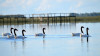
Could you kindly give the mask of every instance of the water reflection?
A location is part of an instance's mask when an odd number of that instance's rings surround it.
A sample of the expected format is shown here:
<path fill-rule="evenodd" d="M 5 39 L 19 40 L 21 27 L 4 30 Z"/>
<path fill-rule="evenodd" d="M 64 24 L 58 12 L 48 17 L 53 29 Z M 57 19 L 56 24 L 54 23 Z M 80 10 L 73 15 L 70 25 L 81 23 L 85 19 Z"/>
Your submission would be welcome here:
<path fill-rule="evenodd" d="M 47 25 L 49 29 L 49 21 L 47 24 Z"/>
<path fill-rule="evenodd" d="M 83 45 L 85 38 L 88 45 L 89 37 L 84 38 L 86 37 L 80 37 L 81 39 L 81 45 L 82 43 Z"/>
<path fill-rule="evenodd" d="M 24 56 L 24 54 L 25 42 L 24 37 L 22 40 L 22 43 L 23 55 Z"/>
<path fill-rule="evenodd" d="M 43 36 L 43 47 L 45 50 L 45 36 Z"/>
<path fill-rule="evenodd" d="M 23 24 L 25 23 L 21 24 L 19 22 L 19 25 L 18 25 L 11 23 L 11 25 L 5 23 L 1 25 L 0 26 L 0 30 L 1 28 L 0 34 L 2 34 L 2 32 L 9 32 L 10 27 L 13 27 L 18 28 L 19 31 L 16 33 L 19 35 L 21 35 L 21 32 L 19 32 L 23 29 L 25 29 L 27 32 L 25 34 L 28 38 L 20 40 L 15 39 L 10 41 L 12 42 L 10 43 L 8 42 L 11 42 L 7 39 L 3 40 L 0 39 L 0 51 L 1 49 L 0 55 L 2 51 L 3 50 L 8 52 L 8 51 L 10 52 L 8 53 L 10 54 L 14 53 L 13 54 L 12 56 L 19 56 L 20 53 L 21 55 L 22 56 L 28 56 L 26 55 L 33 56 L 46 56 L 47 53 L 50 56 L 54 56 L 51 54 L 54 54 L 58 56 L 61 56 L 56 54 L 58 54 L 58 53 L 62 54 L 62 56 L 66 55 L 70 56 L 74 56 L 74 55 L 77 56 L 77 52 L 80 56 L 91 56 L 93 54 L 93 56 L 95 55 L 97 56 L 100 56 L 99 55 L 99 46 L 100 48 L 99 41 L 99 32 L 100 34 L 99 29 L 100 27 L 97 26 L 100 25 L 100 23 L 76 23 L 77 24 L 73 23 L 55 23 L 55 24 L 50 23 L 46 24 L 48 23 L 42 23 L 42 22 L 38 24 L 34 23 L 35 24 Z M 89 33 L 91 34 L 91 32 L 94 37 L 95 35 L 95 38 L 91 37 L 91 40 L 88 36 L 87 38 L 85 37 L 80 38 L 78 37 L 71 37 L 70 38 L 71 34 L 67 36 L 68 33 L 75 32 L 79 32 L 81 31 L 76 29 L 80 29 L 80 27 L 81 25 L 85 26 L 85 25 L 90 27 L 93 30 Z M 46 31 L 45 31 L 48 36 L 38 37 L 40 38 L 34 38 L 34 34 L 37 33 L 38 33 L 42 32 L 42 28 L 45 27 L 46 29 Z M 3 53 L 4 54 L 5 54 L 4 56 L 7 56 L 7 54 Z M 94 25 L 93 24 L 95 25 L 95 27 L 90 25 Z M 10 46 L 10 50 L 13 50 L 11 51 L 9 51 L 9 49 Z M 97 51 L 98 51 L 98 53 L 96 53 L 94 52 Z M 63 36 L 66 38 L 61 38 Z M 3 47 L 7 46 L 6 47 L 6 48 Z M 71 51 L 68 50 L 73 50 Z M 44 50 L 45 48 L 45 52 Z M 98 54 L 98 55 L 97 55 L 95 54 Z M 65 44 L 66 43 L 68 44 Z M 32 52 L 34 53 L 31 53 Z M 73 52 L 73 55 L 72 54 Z M 38 55 L 39 54 L 41 55 Z M 8 55 L 9 56 L 11 55 Z"/>
<path fill-rule="evenodd" d="M 87 44 L 89 40 L 88 41 L 89 36 L 88 38 L 87 36 Z"/>
<path fill-rule="evenodd" d="M 89 45 L 88 40 L 89 42 L 89 37 L 87 37 L 87 52 L 89 52 Z"/>
<path fill-rule="evenodd" d="M 23 53 L 20 55 L 25 56 L 25 51 L 24 53 L 25 49 L 25 39 L 23 39 L 20 41 L 19 41 L 16 39 L 13 40 L 15 41 L 11 41 L 11 52 L 12 50 L 11 55 L 17 56 L 19 51 L 21 53 Z M 18 50 L 20 48 L 21 51 L 22 49 L 22 52 Z M 21 44 L 21 42 L 22 42 L 22 43 Z M 19 46 L 19 44 L 20 44 L 20 45 Z M 22 47 L 23 48 L 21 48 L 21 47 Z"/>
<path fill-rule="evenodd" d="M 87 54 L 89 51 L 89 42 L 88 44 L 89 40 L 89 37 L 80 37 L 81 39 L 81 43 L 82 53 L 85 49 L 87 52 Z M 83 55 L 84 55 L 84 54 L 83 53 Z M 87 55 L 88 56 L 88 54 Z"/>
<path fill-rule="evenodd" d="M 33 34 L 41 32 L 41 30 L 43 27 L 47 28 L 46 33 L 49 34 L 53 34 L 57 33 L 55 34 L 59 33 L 57 34 L 64 34 L 72 32 L 75 32 L 77 31 L 73 29 L 76 29 L 76 23 L 55 23 L 57 24 L 48 23 L 46 24 L 42 22 L 38 23 L 40 24 L 33 24 L 35 23 L 31 24 L 26 24 L 22 23 L 21 25 L 21 23 L 17 25 L 13 25 L 13 23 L 10 27 L 10 25 L 0 25 L 4 27 L 2 29 L 5 31 L 0 32 L 0 34 L 3 32 L 9 32 L 9 30 L 11 27 L 16 28 L 20 31 L 17 32 L 18 35 L 21 35 L 20 30 L 25 29 L 27 31 L 26 34 L 27 35 L 35 35 Z M 60 33 L 61 31 L 62 33 Z M 0 26 L 0 28 L 1 28 L 1 27 Z M 7 28 L 6 29 L 6 27 L 7 27 Z M 74 30 L 75 31 L 73 31 L 73 30 Z M 57 32 L 57 31 L 58 31 L 59 32 Z M 64 32 L 65 33 L 63 33 L 63 32 Z"/>
<path fill-rule="evenodd" d="M 17 49 L 16 43 L 16 39 L 14 42 L 14 55 L 16 56 L 17 51 L 15 50 L 17 50 L 16 47 Z"/>

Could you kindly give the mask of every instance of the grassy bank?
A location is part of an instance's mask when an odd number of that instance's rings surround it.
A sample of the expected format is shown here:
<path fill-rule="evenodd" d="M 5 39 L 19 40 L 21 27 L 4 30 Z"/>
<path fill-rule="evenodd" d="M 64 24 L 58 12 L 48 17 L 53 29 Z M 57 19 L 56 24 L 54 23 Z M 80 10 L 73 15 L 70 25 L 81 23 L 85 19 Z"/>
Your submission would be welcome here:
<path fill-rule="evenodd" d="M 77 21 L 100 21 L 100 16 L 92 16 L 90 17 L 77 17 Z"/>

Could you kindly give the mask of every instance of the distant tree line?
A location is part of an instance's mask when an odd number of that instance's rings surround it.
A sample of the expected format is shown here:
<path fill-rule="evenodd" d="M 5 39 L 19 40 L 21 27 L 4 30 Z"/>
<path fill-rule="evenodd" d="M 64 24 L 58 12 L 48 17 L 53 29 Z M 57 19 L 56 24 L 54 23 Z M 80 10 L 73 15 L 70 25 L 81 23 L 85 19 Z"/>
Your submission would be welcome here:
<path fill-rule="evenodd" d="M 92 13 L 70 13 L 69 16 L 75 16 L 82 17 L 93 16 L 100 16 L 100 13 L 96 13 L 94 12 Z"/>
<path fill-rule="evenodd" d="M 100 13 L 92 12 L 94 13 L 69 13 L 68 17 L 69 16 L 73 16 L 72 17 L 74 16 L 77 17 L 81 17 L 94 16 L 100 16 Z M 18 14 L 19 15 L 0 15 L 0 18 L 21 18 L 26 17 L 26 16 Z M 58 17 L 59 17 L 59 16 L 58 15 Z M 63 16 L 62 15 L 62 17 L 63 17 Z"/>
<path fill-rule="evenodd" d="M 26 17 L 24 15 L 0 15 L 0 18 L 19 18 Z"/>

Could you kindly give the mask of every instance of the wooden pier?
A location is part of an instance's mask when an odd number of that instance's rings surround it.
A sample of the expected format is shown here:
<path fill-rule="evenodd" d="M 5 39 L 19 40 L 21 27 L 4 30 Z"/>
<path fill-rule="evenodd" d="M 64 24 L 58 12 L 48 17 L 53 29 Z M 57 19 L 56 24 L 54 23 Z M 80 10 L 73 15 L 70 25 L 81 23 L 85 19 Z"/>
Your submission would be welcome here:
<path fill-rule="evenodd" d="M 10 24 L 12 21 L 12 19 L 18 23 L 22 22 L 20 23 L 26 22 L 24 23 L 29 22 L 37 22 L 35 21 L 40 22 L 45 22 L 49 23 L 50 22 L 54 23 L 57 22 L 55 23 L 60 22 L 60 23 L 64 22 L 62 21 L 67 22 L 65 21 L 70 22 L 72 17 L 73 17 L 75 22 L 76 22 L 76 16 L 74 15 L 75 16 L 71 15 L 68 15 L 71 13 L 43 13 L 41 14 L 24 14 L 25 17 L 14 17 L 16 18 L 8 17 L 6 19 L 8 20 L 5 21 L 8 21 L 9 18 L 10 22 L 9 20 Z M 1 20 L 4 24 L 5 18 L 2 18 L 0 18 L 0 22 Z M 27 16 L 26 17 L 26 15 L 27 15 Z M 7 22 L 7 23 L 8 23 L 9 22 Z"/>

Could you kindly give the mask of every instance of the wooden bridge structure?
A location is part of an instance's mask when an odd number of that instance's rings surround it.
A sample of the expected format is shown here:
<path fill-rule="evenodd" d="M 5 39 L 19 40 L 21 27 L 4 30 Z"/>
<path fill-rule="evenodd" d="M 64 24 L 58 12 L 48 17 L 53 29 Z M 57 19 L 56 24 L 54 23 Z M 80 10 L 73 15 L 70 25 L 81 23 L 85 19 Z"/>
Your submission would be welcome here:
<path fill-rule="evenodd" d="M 62 22 L 62 18 L 63 18 L 65 22 L 67 18 L 69 22 L 70 21 L 72 20 L 69 18 L 73 17 L 75 22 L 76 22 L 76 16 L 74 15 L 68 15 L 71 13 L 42 13 L 40 14 L 22 14 L 26 17 L 21 17 L 23 22 L 24 19 L 26 24 L 27 20 L 28 19 L 32 19 L 33 23 L 35 19 L 38 19 L 42 22 L 45 18 L 46 20 L 46 21 L 48 24 L 51 19 L 52 22 L 56 22 L 58 17 L 60 20 L 59 20 L 61 24 Z M 18 24 L 19 22 L 20 17 L 14 17 L 16 18 L 12 18 L 17 21 Z M 12 17 L 7 17 L 7 20 L 11 20 L 10 21 L 11 24 Z M 5 19 L 4 21 L 5 18 L 0 18 L 0 20 L 2 20 L 4 24 Z"/>

